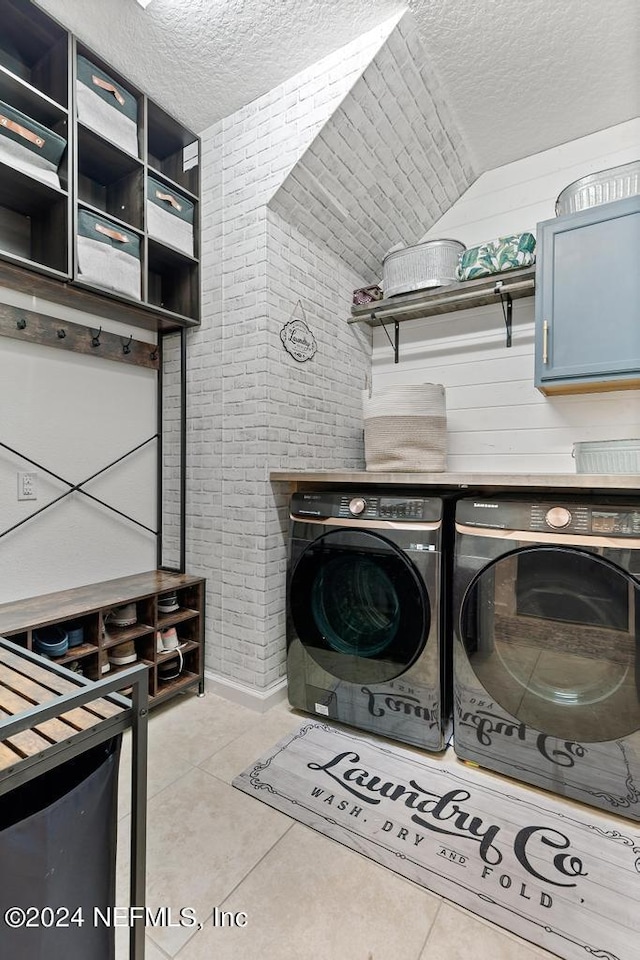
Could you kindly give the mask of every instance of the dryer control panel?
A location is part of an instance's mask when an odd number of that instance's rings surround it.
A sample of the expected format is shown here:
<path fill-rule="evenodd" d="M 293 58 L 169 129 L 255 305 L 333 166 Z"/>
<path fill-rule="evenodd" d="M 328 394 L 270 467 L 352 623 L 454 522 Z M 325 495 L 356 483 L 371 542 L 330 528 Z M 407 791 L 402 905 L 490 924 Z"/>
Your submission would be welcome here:
<path fill-rule="evenodd" d="M 441 520 L 443 502 L 437 497 L 422 497 L 412 494 L 391 495 L 366 492 L 322 492 L 299 492 L 292 495 L 291 502 L 291 515 L 297 517 L 311 517 L 327 519 L 333 517 L 352 519 L 356 524 L 358 520 L 385 520 L 413 522 Z"/>
<path fill-rule="evenodd" d="M 459 501 L 456 508 L 456 522 L 462 525 L 492 529 L 502 529 L 513 532 L 524 531 L 565 534 L 569 533 L 595 536 L 640 537 L 640 500 L 637 505 L 548 500 L 536 500 L 520 501 L 485 498 L 466 498 Z"/>

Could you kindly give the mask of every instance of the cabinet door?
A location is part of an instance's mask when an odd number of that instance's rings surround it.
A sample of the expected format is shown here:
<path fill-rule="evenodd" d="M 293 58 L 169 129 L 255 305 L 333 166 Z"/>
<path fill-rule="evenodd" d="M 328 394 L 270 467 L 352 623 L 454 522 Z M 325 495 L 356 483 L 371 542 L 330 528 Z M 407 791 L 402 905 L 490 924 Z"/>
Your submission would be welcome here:
<path fill-rule="evenodd" d="M 637 264 L 640 251 L 640 197 L 633 197 L 539 224 L 536 302 L 536 386 L 544 392 L 576 392 L 591 389 L 610 389 L 640 385 L 640 271 Z"/>

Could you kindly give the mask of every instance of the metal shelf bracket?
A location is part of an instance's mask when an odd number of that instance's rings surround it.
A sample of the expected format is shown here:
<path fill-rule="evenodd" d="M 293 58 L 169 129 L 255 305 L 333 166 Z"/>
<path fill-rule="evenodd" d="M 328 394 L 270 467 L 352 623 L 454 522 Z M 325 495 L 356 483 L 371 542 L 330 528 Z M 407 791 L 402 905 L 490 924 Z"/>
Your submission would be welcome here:
<path fill-rule="evenodd" d="M 394 320 L 394 339 L 392 340 L 384 322 L 380 317 L 380 323 L 394 352 L 394 363 L 398 365 L 399 359 L 399 324 L 398 320 Z M 375 311 L 372 311 L 371 315 L 372 323 L 375 319 Z"/>
<path fill-rule="evenodd" d="M 499 281 L 495 284 L 494 293 L 500 297 L 501 304 L 506 328 L 506 347 L 509 348 L 512 346 L 512 329 L 513 301 L 511 295 L 508 291 L 503 291 L 503 281 Z M 505 300 L 506 302 L 506 311 L 505 308 Z"/>

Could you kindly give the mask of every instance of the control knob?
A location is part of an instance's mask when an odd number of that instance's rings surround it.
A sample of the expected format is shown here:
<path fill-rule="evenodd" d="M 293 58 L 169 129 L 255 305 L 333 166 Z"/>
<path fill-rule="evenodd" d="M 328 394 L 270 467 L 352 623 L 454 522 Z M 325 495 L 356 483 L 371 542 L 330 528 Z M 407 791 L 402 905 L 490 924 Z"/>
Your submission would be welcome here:
<path fill-rule="evenodd" d="M 545 519 L 547 524 L 554 528 L 562 528 L 568 526 L 573 518 L 570 511 L 563 507 L 553 507 L 546 512 Z"/>
<path fill-rule="evenodd" d="M 366 508 L 366 502 L 362 497 L 357 497 L 352 499 L 349 504 L 349 509 L 352 514 L 357 516 L 363 513 Z"/>

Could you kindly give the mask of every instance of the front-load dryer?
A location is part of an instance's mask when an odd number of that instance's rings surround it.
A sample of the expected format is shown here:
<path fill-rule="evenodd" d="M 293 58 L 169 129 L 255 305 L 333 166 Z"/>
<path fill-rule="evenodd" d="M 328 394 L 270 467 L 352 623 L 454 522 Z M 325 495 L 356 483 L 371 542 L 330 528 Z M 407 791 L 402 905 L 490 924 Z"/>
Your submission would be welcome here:
<path fill-rule="evenodd" d="M 454 592 L 452 616 L 454 635 L 454 751 L 461 758 L 568 797 L 640 820 L 640 501 L 530 496 L 526 498 L 482 496 L 458 500 L 455 519 Z"/>
<path fill-rule="evenodd" d="M 450 708 L 449 659 L 443 620 L 442 582 L 443 499 L 412 492 L 321 492 L 300 492 L 292 495 L 287 599 L 287 667 L 289 700 L 293 707 L 434 752 L 446 746 Z"/>

